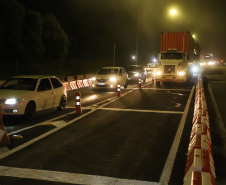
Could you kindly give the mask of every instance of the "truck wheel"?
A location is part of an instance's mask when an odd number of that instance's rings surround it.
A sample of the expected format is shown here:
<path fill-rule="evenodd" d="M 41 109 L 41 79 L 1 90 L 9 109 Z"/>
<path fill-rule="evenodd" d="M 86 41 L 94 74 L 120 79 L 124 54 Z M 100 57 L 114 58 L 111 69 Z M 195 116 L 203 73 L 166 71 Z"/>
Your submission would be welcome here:
<path fill-rule="evenodd" d="M 160 86 L 160 81 L 156 81 L 156 86 Z"/>

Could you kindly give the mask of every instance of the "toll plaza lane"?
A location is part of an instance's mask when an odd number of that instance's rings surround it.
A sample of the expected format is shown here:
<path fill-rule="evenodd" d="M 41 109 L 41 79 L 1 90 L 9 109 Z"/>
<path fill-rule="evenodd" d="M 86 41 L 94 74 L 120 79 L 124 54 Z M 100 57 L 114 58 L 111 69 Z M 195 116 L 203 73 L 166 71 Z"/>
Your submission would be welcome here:
<path fill-rule="evenodd" d="M 0 179 L 3 184 L 48 184 L 46 183 L 75 184 L 145 184 L 156 185 L 162 182 L 169 181 L 171 172 L 173 179 L 178 172 L 184 171 L 185 161 L 180 161 L 181 158 L 186 158 L 185 152 L 187 151 L 188 142 L 180 144 L 179 149 L 182 151 L 177 153 L 177 148 L 180 142 L 181 133 L 182 135 L 181 141 L 185 141 L 186 134 L 182 134 L 184 125 L 186 130 L 190 132 L 191 122 L 187 124 L 187 120 L 191 120 L 194 100 L 193 96 L 194 88 L 165 89 L 161 87 L 154 89 L 153 83 L 141 89 L 129 89 L 118 98 L 114 98 L 108 102 L 104 101 L 96 107 L 91 107 L 91 104 L 86 104 L 89 110 L 82 115 L 75 118 L 70 114 L 50 120 L 54 123 L 57 122 L 59 126 L 49 131 L 42 137 L 36 139 L 28 145 L 8 154 L 0 155 Z M 179 176 L 176 181 L 182 182 L 184 176 Z M 176 157 L 175 163 L 179 166 L 173 167 L 173 162 Z M 176 182 L 171 179 L 170 182 Z M 92 94 L 89 90 L 88 94 Z"/>

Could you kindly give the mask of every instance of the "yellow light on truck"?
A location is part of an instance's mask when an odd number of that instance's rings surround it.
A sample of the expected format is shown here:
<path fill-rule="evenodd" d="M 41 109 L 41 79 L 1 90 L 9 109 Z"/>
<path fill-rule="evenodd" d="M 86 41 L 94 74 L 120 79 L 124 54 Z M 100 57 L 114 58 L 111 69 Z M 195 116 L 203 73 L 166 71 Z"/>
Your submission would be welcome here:
<path fill-rule="evenodd" d="M 157 71 L 156 70 L 155 75 L 161 75 L 161 71 Z"/>
<path fill-rule="evenodd" d="M 179 76 L 181 76 L 185 75 L 185 72 L 179 72 Z"/>

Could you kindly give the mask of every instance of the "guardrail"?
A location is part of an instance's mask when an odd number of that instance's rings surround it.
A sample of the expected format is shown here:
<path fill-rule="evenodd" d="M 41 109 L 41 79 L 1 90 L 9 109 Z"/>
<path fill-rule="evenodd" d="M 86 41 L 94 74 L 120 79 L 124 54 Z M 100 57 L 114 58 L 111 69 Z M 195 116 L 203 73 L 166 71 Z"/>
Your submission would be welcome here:
<path fill-rule="evenodd" d="M 58 77 L 59 80 L 63 83 L 67 90 L 71 90 L 87 87 L 92 85 L 92 81 L 91 79 L 93 75 L 94 74 L 88 74 L 84 75 L 68 76 L 62 77 Z M 1 85 L 6 81 L 0 81 L 0 85 Z"/>
<path fill-rule="evenodd" d="M 191 131 L 189 147 L 188 148 L 187 159 L 185 167 L 184 185 L 216 185 L 215 181 L 216 177 L 213 157 L 210 126 L 206 100 L 204 90 L 203 84 L 203 80 L 199 74 L 198 81 L 196 87 L 195 103 L 194 110 L 192 131 Z"/>
<path fill-rule="evenodd" d="M 78 80 L 67 82 L 63 82 L 64 86 L 65 86 L 67 91 L 72 90 L 78 89 L 90 86 L 92 85 L 92 80 L 90 79 L 84 79 L 82 80 Z"/>

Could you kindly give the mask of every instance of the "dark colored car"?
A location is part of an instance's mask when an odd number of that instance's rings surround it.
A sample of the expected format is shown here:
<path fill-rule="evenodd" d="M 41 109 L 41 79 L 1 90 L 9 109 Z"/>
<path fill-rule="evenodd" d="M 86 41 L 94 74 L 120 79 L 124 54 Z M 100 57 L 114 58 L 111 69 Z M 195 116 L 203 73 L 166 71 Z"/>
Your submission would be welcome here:
<path fill-rule="evenodd" d="M 137 83 L 139 78 L 140 76 L 142 81 L 143 80 L 144 83 L 146 80 L 146 69 L 145 71 L 144 67 L 137 65 L 130 65 L 126 67 L 126 71 L 128 75 L 128 81 L 131 82 Z"/>

